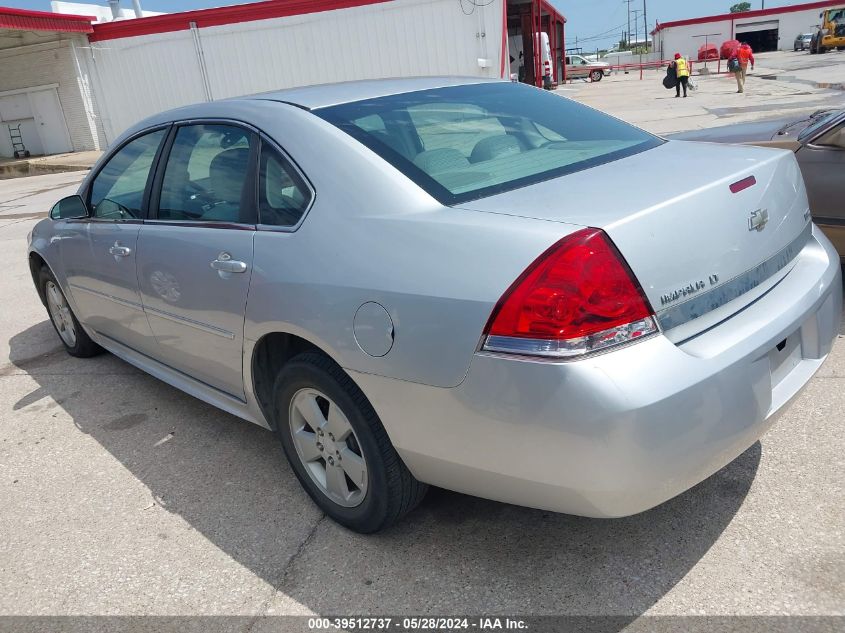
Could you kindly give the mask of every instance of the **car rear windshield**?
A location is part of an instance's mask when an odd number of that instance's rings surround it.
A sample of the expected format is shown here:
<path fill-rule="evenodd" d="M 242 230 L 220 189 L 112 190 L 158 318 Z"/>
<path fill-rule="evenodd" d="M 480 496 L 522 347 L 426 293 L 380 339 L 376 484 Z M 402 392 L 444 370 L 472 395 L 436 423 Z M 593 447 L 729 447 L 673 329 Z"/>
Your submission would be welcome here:
<path fill-rule="evenodd" d="M 810 123 L 798 136 L 798 141 L 803 141 L 812 136 L 817 132 L 839 117 L 845 114 L 845 110 L 834 110 L 830 111 L 819 111 L 810 116 Z"/>
<path fill-rule="evenodd" d="M 343 130 L 385 159 L 443 204 L 451 205 L 496 194 L 600 165 L 645 151 L 661 144 L 662 140 L 623 122 L 555 94 L 518 83 L 496 82 L 440 88 L 388 96 L 317 109 L 314 113 Z"/>

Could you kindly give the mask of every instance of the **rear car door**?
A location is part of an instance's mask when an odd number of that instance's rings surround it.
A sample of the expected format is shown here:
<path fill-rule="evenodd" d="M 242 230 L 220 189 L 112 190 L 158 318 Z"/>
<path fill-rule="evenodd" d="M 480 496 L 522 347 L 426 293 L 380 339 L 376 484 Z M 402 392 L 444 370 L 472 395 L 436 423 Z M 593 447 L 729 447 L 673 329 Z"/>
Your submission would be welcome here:
<path fill-rule="evenodd" d="M 253 244 L 256 221 L 256 174 L 258 143 L 257 135 L 248 128 L 228 122 L 192 123 L 178 125 L 169 139 L 155 179 L 149 218 L 141 228 L 138 244 L 137 272 L 142 302 L 158 344 L 157 357 L 167 365 L 241 400 L 245 398 L 242 375 L 243 325 L 253 260 Z"/>
<path fill-rule="evenodd" d="M 825 232 L 840 252 L 840 256 L 845 256 L 845 120 L 803 146 L 796 153 L 806 185 L 810 206 L 814 220 Z"/>
<path fill-rule="evenodd" d="M 138 237 L 147 205 L 153 168 L 167 133 L 167 127 L 142 133 L 123 144 L 109 159 L 93 178 L 84 193 L 90 212 L 89 217 L 64 221 L 61 245 L 62 260 L 69 288 L 76 304 L 80 320 L 96 332 L 141 352 L 148 352 L 156 346 L 141 303 L 135 269 Z"/>

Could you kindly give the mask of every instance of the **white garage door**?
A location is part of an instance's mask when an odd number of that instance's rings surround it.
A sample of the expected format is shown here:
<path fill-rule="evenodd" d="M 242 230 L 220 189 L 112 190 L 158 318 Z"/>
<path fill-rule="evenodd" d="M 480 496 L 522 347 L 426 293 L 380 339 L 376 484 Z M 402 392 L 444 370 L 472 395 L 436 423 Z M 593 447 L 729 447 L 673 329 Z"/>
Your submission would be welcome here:
<path fill-rule="evenodd" d="M 38 131 L 45 153 L 51 154 L 71 152 L 72 148 L 64 116 L 56 89 L 49 89 L 30 92 L 29 97 Z"/>
<path fill-rule="evenodd" d="M 735 29 L 736 34 L 768 30 L 774 30 L 779 29 L 779 20 L 774 20 L 772 21 L 756 22 L 740 24 L 736 24 Z"/>
<path fill-rule="evenodd" d="M 10 127 L 15 131 L 19 130 L 25 148 L 33 155 L 63 153 L 72 151 L 72 146 L 56 89 L 52 87 L 40 87 L 0 95 L 0 156 L 13 156 L 13 148 L 9 133 Z"/>

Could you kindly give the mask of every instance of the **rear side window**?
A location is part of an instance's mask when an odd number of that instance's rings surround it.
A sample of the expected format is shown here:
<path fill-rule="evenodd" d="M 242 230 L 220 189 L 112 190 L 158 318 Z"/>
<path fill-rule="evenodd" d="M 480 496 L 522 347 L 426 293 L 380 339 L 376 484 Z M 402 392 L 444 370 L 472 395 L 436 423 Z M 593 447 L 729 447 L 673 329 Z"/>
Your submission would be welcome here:
<path fill-rule="evenodd" d="M 280 153 L 266 143 L 262 143 L 259 173 L 259 222 L 264 225 L 287 227 L 292 227 L 298 223 L 310 204 L 312 195 L 311 191 L 295 169 Z"/>
<path fill-rule="evenodd" d="M 185 125 L 178 129 L 168 156 L 162 183 L 157 219 L 185 222 L 218 222 L 255 224 L 255 215 L 248 182 L 254 183 L 254 170 L 250 169 L 254 134 L 237 126 L 210 124 L 206 125 Z"/>
<path fill-rule="evenodd" d="M 627 157 L 660 145 L 662 140 L 630 125 L 582 105 L 543 90 L 511 82 L 497 82 L 442 88 L 395 95 L 317 109 L 314 113 L 346 132 L 387 160 L 443 204 L 455 204 L 518 188 Z"/>
<path fill-rule="evenodd" d="M 160 129 L 134 139 L 117 151 L 95 177 L 91 185 L 89 203 L 94 218 L 119 220 L 138 219 L 142 217 L 143 198 L 151 168 L 159 147 L 166 134 L 167 129 Z"/>

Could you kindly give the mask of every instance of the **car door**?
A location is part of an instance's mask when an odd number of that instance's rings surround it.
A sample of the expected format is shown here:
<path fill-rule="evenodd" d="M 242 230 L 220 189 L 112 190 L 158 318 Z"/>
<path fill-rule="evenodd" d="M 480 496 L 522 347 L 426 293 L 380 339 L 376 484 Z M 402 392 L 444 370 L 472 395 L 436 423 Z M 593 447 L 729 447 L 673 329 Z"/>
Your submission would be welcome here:
<path fill-rule="evenodd" d="M 587 76 L 589 72 L 587 61 L 583 57 L 577 56 L 571 56 L 571 65 L 567 69 L 568 76 L 575 78 L 582 78 Z"/>
<path fill-rule="evenodd" d="M 796 154 L 806 185 L 811 210 L 815 222 L 820 225 L 839 251 L 841 256 L 845 256 L 845 122 L 841 122 L 800 148 Z"/>
<path fill-rule="evenodd" d="M 155 180 L 149 218 L 141 228 L 138 243 L 137 272 L 142 302 L 158 345 L 157 357 L 166 364 L 236 398 L 243 399 L 242 361 L 244 316 L 253 262 L 253 244 L 256 220 L 256 190 L 257 136 L 251 129 L 230 123 L 192 123 L 177 126 L 166 146 Z"/>
<path fill-rule="evenodd" d="M 89 210 L 89 217 L 64 221 L 56 228 L 61 238 L 60 246 L 63 269 L 81 321 L 98 333 L 139 351 L 147 353 L 156 346 L 142 306 L 136 275 L 137 240 L 148 202 L 148 195 L 153 169 L 167 132 L 165 127 L 143 133 L 129 140 L 116 150 L 93 178 L 83 193 Z"/>

